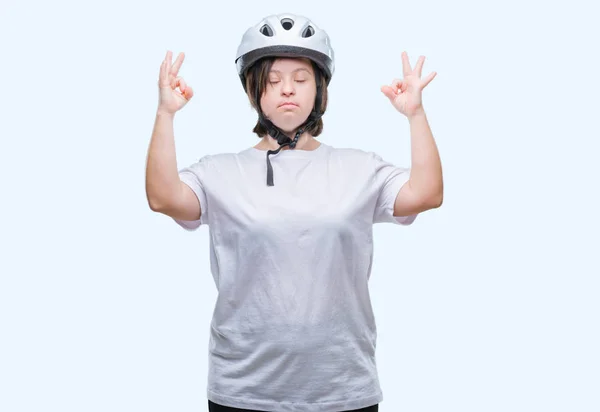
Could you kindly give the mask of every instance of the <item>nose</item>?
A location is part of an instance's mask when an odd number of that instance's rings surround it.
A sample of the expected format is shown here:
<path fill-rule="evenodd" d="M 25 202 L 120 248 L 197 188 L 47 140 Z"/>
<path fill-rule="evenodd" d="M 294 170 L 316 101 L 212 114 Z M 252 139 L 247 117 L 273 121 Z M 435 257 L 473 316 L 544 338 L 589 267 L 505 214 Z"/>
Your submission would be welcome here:
<path fill-rule="evenodd" d="M 294 83 L 292 80 L 287 79 L 282 81 L 282 87 L 281 91 L 282 95 L 289 96 L 295 94 Z"/>

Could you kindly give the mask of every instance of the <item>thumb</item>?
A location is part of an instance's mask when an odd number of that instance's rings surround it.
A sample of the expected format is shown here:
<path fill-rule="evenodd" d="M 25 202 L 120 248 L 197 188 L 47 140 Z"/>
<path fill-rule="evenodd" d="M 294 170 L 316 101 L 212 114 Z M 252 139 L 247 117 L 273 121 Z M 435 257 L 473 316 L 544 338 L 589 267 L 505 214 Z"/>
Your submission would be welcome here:
<path fill-rule="evenodd" d="M 394 100 L 397 95 L 391 86 L 385 85 L 380 89 L 385 96 L 392 101 Z"/>
<path fill-rule="evenodd" d="M 193 96 L 194 94 L 193 90 L 191 86 L 187 86 L 183 94 L 185 98 L 189 101 Z"/>

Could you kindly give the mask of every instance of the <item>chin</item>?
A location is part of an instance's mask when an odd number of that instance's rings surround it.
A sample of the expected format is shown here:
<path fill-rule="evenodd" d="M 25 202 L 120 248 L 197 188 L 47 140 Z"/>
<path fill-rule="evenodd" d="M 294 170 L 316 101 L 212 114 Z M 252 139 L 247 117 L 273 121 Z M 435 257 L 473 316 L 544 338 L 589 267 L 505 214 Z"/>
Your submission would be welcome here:
<path fill-rule="evenodd" d="M 303 122 L 296 121 L 292 122 L 287 121 L 273 121 L 273 124 L 286 133 L 289 134 L 296 131 L 298 128 Z"/>
<path fill-rule="evenodd" d="M 281 130 L 292 138 L 295 136 L 293 135 L 296 131 L 298 127 L 299 126 L 294 127 L 290 126 L 288 127 L 279 127 Z"/>

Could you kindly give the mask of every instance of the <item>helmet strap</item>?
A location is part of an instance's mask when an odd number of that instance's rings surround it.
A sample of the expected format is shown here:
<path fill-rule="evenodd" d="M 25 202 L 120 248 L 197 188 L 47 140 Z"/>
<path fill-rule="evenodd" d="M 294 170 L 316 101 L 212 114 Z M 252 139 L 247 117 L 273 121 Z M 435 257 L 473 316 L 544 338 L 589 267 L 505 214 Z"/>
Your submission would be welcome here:
<path fill-rule="evenodd" d="M 256 100 L 260 124 L 265 128 L 270 136 L 277 141 L 280 146 L 278 149 L 267 151 L 267 186 L 274 186 L 273 177 L 273 171 L 269 156 L 278 153 L 284 147 L 289 145 L 290 149 L 294 149 L 300 137 L 304 132 L 315 124 L 322 116 L 321 109 L 322 99 L 321 76 L 320 69 L 315 68 L 315 78 L 317 87 L 314 107 L 307 119 L 297 130 L 293 139 L 286 135 L 281 129 L 276 126 L 268 119 L 264 115 L 260 106 L 260 96 L 258 84 L 255 87 L 254 94 Z"/>

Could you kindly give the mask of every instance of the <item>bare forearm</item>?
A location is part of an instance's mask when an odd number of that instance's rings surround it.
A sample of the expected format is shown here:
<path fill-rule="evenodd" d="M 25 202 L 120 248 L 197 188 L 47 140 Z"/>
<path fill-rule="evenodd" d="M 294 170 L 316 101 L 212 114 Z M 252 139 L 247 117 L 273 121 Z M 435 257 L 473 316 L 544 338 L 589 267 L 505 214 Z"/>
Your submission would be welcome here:
<path fill-rule="evenodd" d="M 436 206 L 441 204 L 443 196 L 443 182 L 441 161 L 435 141 L 424 110 L 408 118 L 410 127 L 411 143 L 411 169 L 410 184 L 411 188 Z"/>
<path fill-rule="evenodd" d="M 146 194 L 150 207 L 154 210 L 159 209 L 167 199 L 172 199 L 177 194 L 180 187 L 180 181 L 177 168 L 175 144 L 174 139 L 174 114 L 157 111 L 154 127 L 149 146 L 146 167 Z"/>

